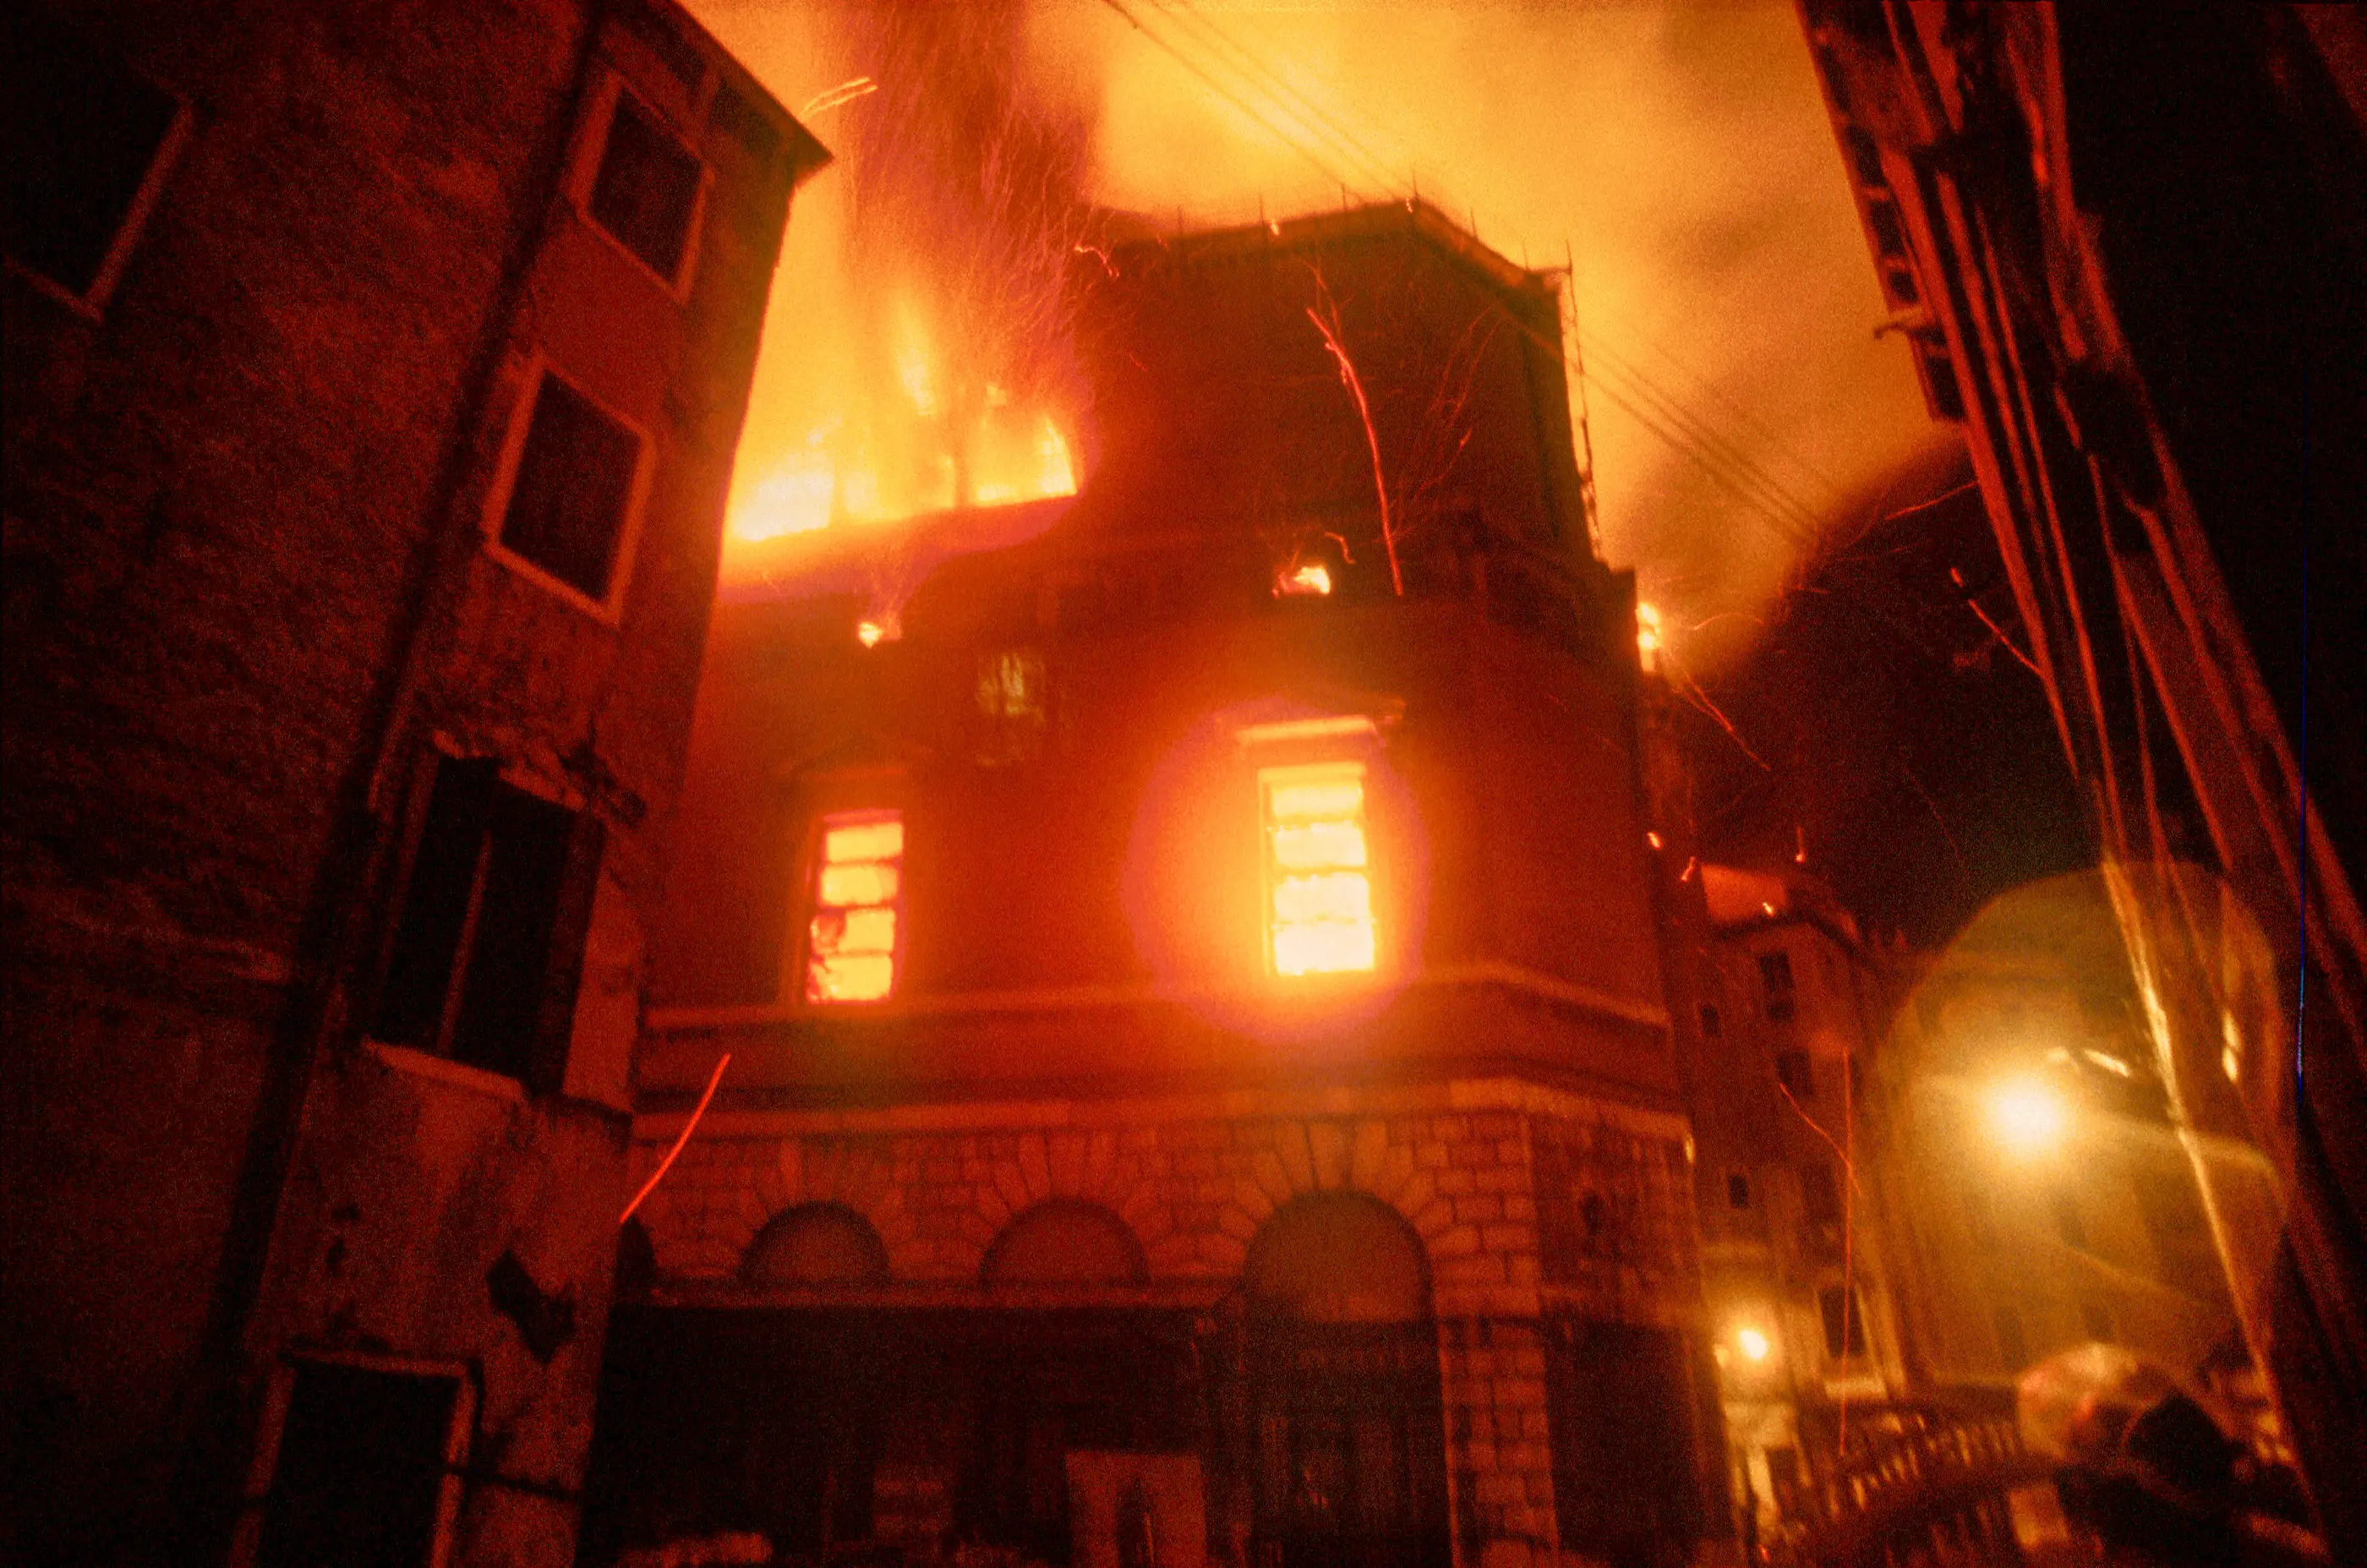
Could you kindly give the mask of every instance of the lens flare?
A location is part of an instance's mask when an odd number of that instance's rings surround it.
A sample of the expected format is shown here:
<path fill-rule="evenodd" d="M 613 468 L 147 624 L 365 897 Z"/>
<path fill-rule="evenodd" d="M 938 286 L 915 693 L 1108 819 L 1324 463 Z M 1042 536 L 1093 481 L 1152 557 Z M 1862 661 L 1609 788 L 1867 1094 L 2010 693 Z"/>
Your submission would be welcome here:
<path fill-rule="evenodd" d="M 1988 1098 L 1988 1122 L 1999 1144 L 2016 1155 L 2030 1156 L 2046 1152 L 2058 1145 L 2068 1124 L 2068 1110 L 2060 1095 L 2050 1086 L 2033 1079 L 2023 1078 L 2006 1081 L 1993 1088 Z"/>

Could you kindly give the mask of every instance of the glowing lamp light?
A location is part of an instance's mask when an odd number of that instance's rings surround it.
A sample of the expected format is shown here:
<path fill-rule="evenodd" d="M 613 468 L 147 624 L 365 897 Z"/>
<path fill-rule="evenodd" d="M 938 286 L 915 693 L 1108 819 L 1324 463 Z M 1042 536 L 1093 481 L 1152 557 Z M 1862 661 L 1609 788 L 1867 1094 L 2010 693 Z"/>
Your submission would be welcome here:
<path fill-rule="evenodd" d="M 1991 1129 L 2000 1144 L 2017 1155 L 2029 1156 L 2044 1152 L 2059 1143 L 2068 1122 L 2068 1110 L 2060 1096 L 2048 1086 L 2032 1079 L 2016 1079 L 1996 1086 L 1988 1099 L 1988 1117 Z"/>
<path fill-rule="evenodd" d="M 883 641 L 896 641 L 901 637 L 900 618 L 893 615 L 881 615 L 865 618 L 858 622 L 855 630 L 856 639 L 866 649 L 874 648 Z"/>
<path fill-rule="evenodd" d="M 1753 1363 L 1763 1362 L 1770 1354 L 1772 1347 L 1768 1337 L 1757 1327 L 1743 1327 L 1737 1333 L 1736 1342 L 1745 1359 Z"/>

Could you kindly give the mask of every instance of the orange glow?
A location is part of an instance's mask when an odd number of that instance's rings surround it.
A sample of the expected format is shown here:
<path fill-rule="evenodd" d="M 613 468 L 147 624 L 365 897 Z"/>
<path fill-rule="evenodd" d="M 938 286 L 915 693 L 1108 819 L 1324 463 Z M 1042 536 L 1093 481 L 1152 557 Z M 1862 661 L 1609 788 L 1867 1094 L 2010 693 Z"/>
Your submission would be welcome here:
<path fill-rule="evenodd" d="M 1657 608 L 1649 604 L 1638 603 L 1636 608 L 1637 637 L 1640 663 L 1647 671 L 1656 671 L 1662 639 L 1660 615 Z"/>
<path fill-rule="evenodd" d="M 840 160 L 799 192 L 777 273 L 731 504 L 726 581 L 756 580 L 779 529 L 759 494 L 811 429 L 840 418 L 830 453 L 839 500 L 831 527 L 913 516 L 929 441 L 897 370 L 895 299 L 908 297 L 929 331 L 930 387 L 944 422 L 964 410 L 966 378 L 1011 389 L 1011 422 L 1027 435 L 1049 413 L 1081 463 L 1092 450 L 1075 389 L 1059 386 L 1066 331 L 1059 284 L 1067 265 L 1092 251 L 1073 215 L 1089 208 L 1155 215 L 1158 227 L 1232 225 L 1420 193 L 1516 262 L 1571 269 L 1572 340 L 1583 339 L 1603 545 L 1612 565 L 1636 568 L 1689 670 L 1702 674 L 1748 644 L 1817 521 L 1869 503 L 1903 463 L 1956 443 L 1926 416 L 1907 344 L 1869 332 L 1886 310 L 1796 13 L 1789 6 L 1281 6 L 1197 7 L 821 6 L 769 0 L 692 0 L 691 9 L 787 104 L 804 106 Z M 1004 482 L 980 466 L 977 494 Z"/>
<path fill-rule="evenodd" d="M 810 1004 L 873 1001 L 886 998 L 893 989 L 900 920 L 903 828 L 899 815 L 873 811 L 837 814 L 825 818 L 819 847 L 809 929 L 805 998 Z"/>
<path fill-rule="evenodd" d="M 1991 1130 L 1998 1142 L 2015 1155 L 2033 1156 L 2051 1151 L 2058 1145 L 2068 1124 L 2068 1110 L 2060 1095 L 2046 1084 L 2030 1077 L 1999 1083 L 1989 1093 L 1988 1109 Z"/>
<path fill-rule="evenodd" d="M 1331 574 L 1325 563 L 1316 561 L 1298 565 L 1289 570 L 1277 581 L 1275 591 L 1278 595 L 1330 595 L 1333 586 Z"/>
<path fill-rule="evenodd" d="M 1267 768 L 1259 773 L 1266 847 L 1268 953 L 1274 973 L 1284 976 L 1367 971 L 1376 967 L 1376 941 L 1367 866 L 1364 767 L 1358 762 Z"/>

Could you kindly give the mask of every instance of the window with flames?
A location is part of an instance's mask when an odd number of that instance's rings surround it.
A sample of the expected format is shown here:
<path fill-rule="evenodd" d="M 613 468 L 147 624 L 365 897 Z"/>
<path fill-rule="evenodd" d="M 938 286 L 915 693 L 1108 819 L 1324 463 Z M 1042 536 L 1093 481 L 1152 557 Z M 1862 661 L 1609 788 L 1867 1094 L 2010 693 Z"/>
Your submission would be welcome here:
<path fill-rule="evenodd" d="M 836 813 L 823 818 L 815 860 L 804 991 L 808 1003 L 822 1004 L 878 1001 L 893 991 L 900 949 L 903 824 L 898 812 L 876 811 Z"/>
<path fill-rule="evenodd" d="M 1263 832 L 1268 961 L 1274 975 L 1296 976 L 1370 971 L 1376 965 L 1376 943 L 1368 867 L 1365 769 L 1360 762 L 1343 762 L 1266 768 L 1259 772 Z"/>

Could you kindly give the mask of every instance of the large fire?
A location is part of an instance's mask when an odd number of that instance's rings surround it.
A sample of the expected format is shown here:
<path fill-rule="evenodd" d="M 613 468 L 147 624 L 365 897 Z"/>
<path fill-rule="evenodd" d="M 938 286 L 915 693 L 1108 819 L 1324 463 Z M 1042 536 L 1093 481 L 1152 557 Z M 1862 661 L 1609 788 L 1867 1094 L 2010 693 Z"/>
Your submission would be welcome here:
<path fill-rule="evenodd" d="M 1073 491 L 1092 446 L 1068 361 L 1063 281 L 1088 208 L 1126 209 L 1161 226 L 1224 224 L 1420 193 L 1516 261 L 1569 266 L 1604 549 L 1662 610 L 1660 657 L 1690 668 L 1742 645 L 1829 520 L 1883 503 L 1886 480 L 1934 441 L 1903 346 L 1872 333 L 1884 310 L 1792 7 L 1155 7 L 1024 0 L 844 6 L 793 0 L 693 0 L 701 17 L 840 156 L 800 197 L 778 275 L 730 508 L 726 577 L 771 579 L 796 543 L 957 505 L 993 505 Z"/>

